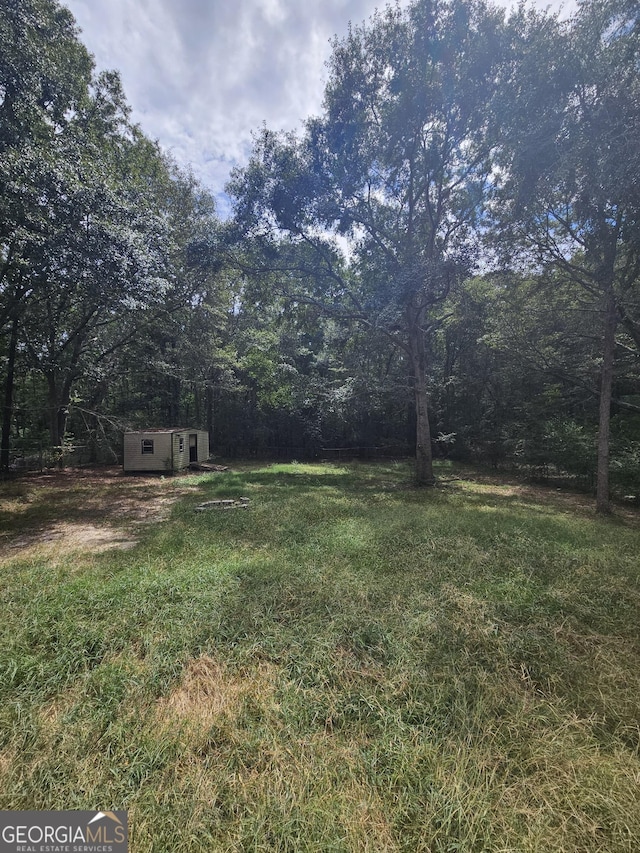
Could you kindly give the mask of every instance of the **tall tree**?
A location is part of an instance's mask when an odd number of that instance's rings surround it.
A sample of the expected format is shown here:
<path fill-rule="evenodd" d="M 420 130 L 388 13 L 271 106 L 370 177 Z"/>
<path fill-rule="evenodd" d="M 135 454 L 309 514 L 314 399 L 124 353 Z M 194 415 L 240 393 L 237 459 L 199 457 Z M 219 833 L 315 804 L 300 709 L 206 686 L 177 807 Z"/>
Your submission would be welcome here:
<path fill-rule="evenodd" d="M 149 141 L 140 136 L 128 149 L 125 156 L 127 186 L 136 215 L 126 219 L 131 229 L 134 222 L 143 242 L 143 269 L 136 263 L 123 271 L 122 290 L 115 310 L 104 319 L 88 349 L 80 384 L 83 398 L 95 416 L 111 405 L 124 420 L 144 426 L 151 419 L 160 424 L 175 426 L 187 414 L 183 410 L 183 388 L 189 388 L 205 374 L 216 357 L 216 335 L 232 297 L 218 272 L 219 264 L 211 250 L 218 227 L 213 200 L 191 175 L 180 170 Z M 125 377 L 126 400 L 119 393 L 124 390 L 120 377 Z M 113 286 L 112 293 L 117 297 L 119 287 Z M 153 406 L 161 398 L 162 406 Z"/>
<path fill-rule="evenodd" d="M 511 249 L 515 241 L 533 251 L 533 259 L 552 266 L 598 301 L 601 315 L 601 363 L 597 485 L 597 511 L 609 512 L 609 457 L 611 400 L 615 364 L 617 327 L 622 320 L 631 335 L 639 333 L 637 297 L 640 268 L 640 196 L 636 177 L 640 172 L 640 149 L 636 132 L 640 121 L 640 21 L 637 3 L 608 0 L 583 0 L 572 22 L 563 25 L 551 17 L 521 11 L 515 22 L 522 48 L 520 61 L 514 64 L 508 113 L 505 118 L 503 191 L 500 204 L 504 233 Z"/>
<path fill-rule="evenodd" d="M 28 240 L 25 252 L 32 298 L 26 303 L 23 318 L 23 343 L 32 366 L 44 375 L 48 388 L 47 410 L 52 445 L 62 444 L 72 385 L 95 360 L 103 345 L 105 328 L 117 325 L 125 337 L 132 332 L 128 320 L 160 297 L 169 286 L 165 249 L 166 225 L 146 187 L 129 169 L 139 147 L 147 148 L 147 141 L 128 125 L 127 106 L 116 74 L 103 74 L 97 79 L 92 94 L 56 140 L 57 163 L 45 200 L 47 220 L 37 240 Z"/>
<path fill-rule="evenodd" d="M 265 130 L 257 142 L 250 165 L 234 177 L 229 189 L 237 197 L 236 217 L 255 238 L 277 237 L 287 250 L 282 268 L 292 269 L 290 245 L 302 246 L 315 260 L 299 273 L 316 273 L 315 296 L 331 310 L 338 310 L 384 332 L 404 353 L 411 367 L 416 416 L 416 480 L 421 486 L 434 483 L 428 406 L 426 337 L 438 321 L 438 311 L 452 286 L 467 275 L 473 265 L 472 232 L 479 222 L 491 172 L 495 127 L 493 120 L 499 66 L 503 53 L 503 17 L 479 0 L 417 0 L 405 10 L 391 6 L 362 27 L 352 27 L 345 39 L 334 42 L 322 117 L 309 121 L 303 138 L 280 137 Z M 327 234 L 348 244 L 349 275 L 334 262 L 337 243 L 330 245 Z"/>
<path fill-rule="evenodd" d="M 0 362 L 4 380 L 1 466 L 7 468 L 15 386 L 28 369 L 41 376 L 47 389 L 42 404 L 52 446 L 62 444 L 72 395 L 82 394 L 93 418 L 109 395 L 109 383 L 123 366 L 122 355 L 150 329 L 156 337 L 185 331 L 191 324 L 177 313 L 215 302 L 217 264 L 211 260 L 215 213 L 212 199 L 189 174 L 180 171 L 129 119 L 129 109 L 116 72 L 92 76 L 93 60 L 79 40 L 72 15 L 55 0 L 0 0 Z"/>
<path fill-rule="evenodd" d="M 8 466 L 10 426 L 13 412 L 14 382 L 16 354 L 26 303 L 33 293 L 26 248 L 39 240 L 47 225 L 47 200 L 57 168 L 57 145 L 60 134 L 68 127 L 70 118 L 86 100 L 93 62 L 90 56 L 78 39 L 74 20 L 70 13 L 53 0 L 1 0 L 0 5 L 0 356 L 5 345 L 6 360 L 0 467 Z"/>

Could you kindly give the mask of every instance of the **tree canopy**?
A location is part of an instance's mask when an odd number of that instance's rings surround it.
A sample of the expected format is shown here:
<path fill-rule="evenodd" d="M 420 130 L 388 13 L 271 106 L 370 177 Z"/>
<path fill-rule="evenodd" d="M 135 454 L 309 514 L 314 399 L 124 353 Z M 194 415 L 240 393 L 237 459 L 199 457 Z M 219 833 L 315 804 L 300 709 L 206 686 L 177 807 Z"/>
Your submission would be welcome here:
<path fill-rule="evenodd" d="M 439 311 L 450 290 L 470 273 L 474 259 L 474 235 L 482 216 L 491 169 L 495 134 L 496 82 L 504 49 L 503 16 L 482 3 L 463 0 L 445 4 L 422 0 L 403 10 L 393 6 L 334 43 L 322 116 L 309 121 L 302 138 L 278 136 L 266 131 L 258 141 L 250 166 L 235 177 L 230 189 L 240 200 L 237 210 L 243 226 L 250 225 L 262 236 L 314 249 L 317 269 L 331 272 L 324 293 L 334 311 L 339 301 L 345 314 L 384 331 L 402 351 L 410 366 L 416 410 L 416 480 L 421 485 L 433 483 L 431 440 L 428 411 L 426 335 L 439 323 Z M 341 240 L 348 245 L 348 272 L 341 270 L 331 251 Z"/>
<path fill-rule="evenodd" d="M 607 512 L 611 483 L 618 492 L 640 494 L 639 107 L 638 8 L 634 0 L 582 0 L 568 20 L 525 4 L 508 13 L 482 0 L 414 0 L 406 6 L 389 5 L 333 40 L 321 113 L 307 118 L 299 133 L 257 130 L 251 157 L 230 178 L 233 218 L 221 224 L 209 193 L 133 124 L 117 71 L 96 73 L 69 12 L 55 0 L 0 1 L 0 374 L 3 386 L 2 467 L 37 448 L 83 444 L 93 458 L 118 456 L 118 431 L 127 426 L 192 424 L 209 429 L 213 448 L 221 454 L 415 453 L 417 484 L 434 483 L 433 454 L 573 476 L 588 486 L 597 477 L 597 509 Z"/>

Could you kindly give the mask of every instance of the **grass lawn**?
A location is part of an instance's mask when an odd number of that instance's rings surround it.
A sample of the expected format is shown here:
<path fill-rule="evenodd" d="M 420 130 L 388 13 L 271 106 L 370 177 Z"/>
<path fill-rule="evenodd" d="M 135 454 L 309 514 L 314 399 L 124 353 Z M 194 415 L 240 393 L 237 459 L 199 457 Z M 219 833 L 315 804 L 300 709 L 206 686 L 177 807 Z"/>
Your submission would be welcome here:
<path fill-rule="evenodd" d="M 415 490 L 405 464 L 340 466 L 289 464 L 156 480 L 93 475 L 29 477 L 0 486 L 0 809 L 128 809 L 131 852 L 337 851 L 439 851 L 599 851 L 640 850 L 640 516 L 630 511 L 600 520 L 585 498 L 442 470 L 445 482 L 438 490 Z M 249 508 L 194 510 L 203 500 L 250 498 Z"/>

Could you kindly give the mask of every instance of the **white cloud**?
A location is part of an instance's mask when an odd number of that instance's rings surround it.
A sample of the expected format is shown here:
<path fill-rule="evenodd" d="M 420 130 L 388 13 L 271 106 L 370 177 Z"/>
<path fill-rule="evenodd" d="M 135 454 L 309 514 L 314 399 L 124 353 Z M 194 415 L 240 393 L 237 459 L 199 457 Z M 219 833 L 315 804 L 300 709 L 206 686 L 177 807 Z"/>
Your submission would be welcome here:
<path fill-rule="evenodd" d="M 251 145 L 251 134 L 265 122 L 270 129 L 298 129 L 305 118 L 320 111 L 331 37 L 346 34 L 349 21 L 359 23 L 369 17 L 379 3 L 374 0 L 324 0 L 310 4 L 295 0 L 101 0 L 63 0 L 73 13 L 81 29 L 81 39 L 96 58 L 97 69 L 118 69 L 135 120 L 183 165 L 190 165 L 201 181 L 220 197 L 232 166 L 246 161 Z"/>

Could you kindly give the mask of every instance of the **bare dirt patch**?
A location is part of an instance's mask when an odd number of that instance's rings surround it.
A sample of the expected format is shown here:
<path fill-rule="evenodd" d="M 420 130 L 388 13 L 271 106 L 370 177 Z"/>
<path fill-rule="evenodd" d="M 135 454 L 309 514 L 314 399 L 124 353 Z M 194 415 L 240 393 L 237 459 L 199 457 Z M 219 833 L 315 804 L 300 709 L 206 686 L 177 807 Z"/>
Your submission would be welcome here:
<path fill-rule="evenodd" d="M 59 523 L 48 528 L 14 540 L 9 543 L 7 547 L 12 550 L 29 550 L 39 546 L 59 550 L 61 546 L 68 551 L 87 550 L 93 553 L 98 553 L 113 548 L 124 550 L 133 547 L 136 543 L 136 539 L 115 528 L 99 527 L 90 524 L 70 523 Z"/>
<path fill-rule="evenodd" d="M 80 551 L 95 553 L 114 548 L 127 550 L 136 544 L 141 524 L 158 523 L 168 516 L 172 505 L 183 495 L 197 491 L 197 487 L 189 484 L 179 477 L 128 477 L 117 467 L 96 470 L 69 469 L 30 475 L 0 485 L 0 560 L 13 558 L 19 553 L 21 557 L 41 554 L 43 549 L 49 554 L 61 554 Z"/>

